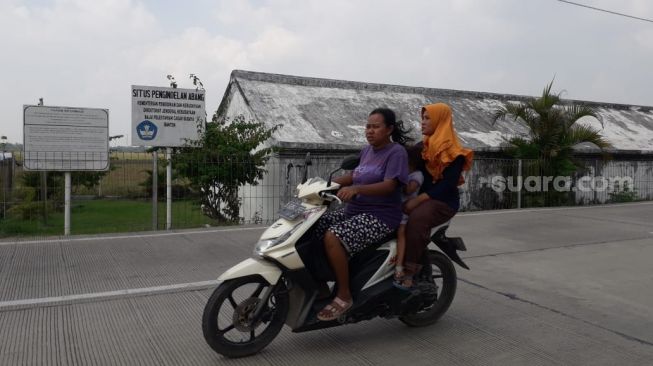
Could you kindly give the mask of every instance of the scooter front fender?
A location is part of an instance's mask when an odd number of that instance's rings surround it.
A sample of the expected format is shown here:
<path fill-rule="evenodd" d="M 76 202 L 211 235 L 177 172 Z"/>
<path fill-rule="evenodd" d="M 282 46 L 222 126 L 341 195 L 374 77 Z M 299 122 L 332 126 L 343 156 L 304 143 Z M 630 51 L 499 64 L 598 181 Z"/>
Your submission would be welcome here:
<path fill-rule="evenodd" d="M 218 281 L 223 281 L 247 276 L 254 275 L 259 275 L 272 285 L 276 284 L 281 276 L 282 272 L 276 265 L 264 260 L 256 258 L 248 258 L 224 272 L 218 279 Z"/>

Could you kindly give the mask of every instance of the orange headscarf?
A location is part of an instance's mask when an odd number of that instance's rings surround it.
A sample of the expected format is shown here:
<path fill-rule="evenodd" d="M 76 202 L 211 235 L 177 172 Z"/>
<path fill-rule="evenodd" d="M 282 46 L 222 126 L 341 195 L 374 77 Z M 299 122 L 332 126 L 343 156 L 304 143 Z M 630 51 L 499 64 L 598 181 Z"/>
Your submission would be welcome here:
<path fill-rule="evenodd" d="M 422 114 L 426 111 L 430 119 L 430 123 L 435 129 L 434 133 L 429 136 L 425 135 L 423 141 L 424 147 L 422 151 L 422 156 L 425 161 L 427 170 L 432 176 L 434 182 L 441 179 L 443 170 L 460 155 L 464 156 L 465 160 L 463 171 L 469 170 L 472 165 L 473 151 L 469 149 L 463 148 L 457 136 L 453 126 L 452 116 L 452 112 L 449 106 L 443 103 L 425 105 L 422 109 Z M 462 185 L 465 182 L 461 174 L 458 185 Z"/>

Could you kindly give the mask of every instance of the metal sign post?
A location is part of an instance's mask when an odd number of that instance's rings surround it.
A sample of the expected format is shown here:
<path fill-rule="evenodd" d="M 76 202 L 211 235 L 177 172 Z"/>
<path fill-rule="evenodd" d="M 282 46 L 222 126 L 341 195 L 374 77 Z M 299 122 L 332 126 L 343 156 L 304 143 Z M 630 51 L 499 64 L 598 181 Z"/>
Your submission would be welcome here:
<path fill-rule="evenodd" d="M 43 222 L 46 227 L 47 225 L 48 214 L 47 203 L 47 170 L 46 172 L 45 170 L 40 172 L 41 186 L 41 199 L 43 202 Z M 39 98 L 39 104 L 38 102 L 39 107 L 44 105 L 43 100 L 43 98 Z"/>
<path fill-rule="evenodd" d="M 167 163 L 166 184 L 166 229 L 171 231 L 172 225 L 172 148 L 168 147 L 166 150 Z"/>
<path fill-rule="evenodd" d="M 152 154 L 153 158 L 152 179 L 152 230 L 155 231 L 158 229 L 158 151 L 154 150 Z"/>
<path fill-rule="evenodd" d="M 64 202 L 65 206 L 64 221 L 64 235 L 66 236 L 70 235 L 71 221 L 71 172 L 65 172 L 65 197 Z"/>
<path fill-rule="evenodd" d="M 517 179 L 519 183 L 518 193 L 517 202 L 517 208 L 520 209 L 522 208 L 522 184 L 523 180 L 522 173 L 522 159 L 518 159 L 518 179 Z"/>

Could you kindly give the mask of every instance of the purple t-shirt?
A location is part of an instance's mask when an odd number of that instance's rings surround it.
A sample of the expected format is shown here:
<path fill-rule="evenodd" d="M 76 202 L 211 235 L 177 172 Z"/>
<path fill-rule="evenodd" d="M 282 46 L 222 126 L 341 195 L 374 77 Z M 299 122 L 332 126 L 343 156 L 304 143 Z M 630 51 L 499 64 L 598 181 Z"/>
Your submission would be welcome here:
<path fill-rule="evenodd" d="M 371 196 L 359 194 L 346 205 L 345 214 L 350 217 L 359 214 L 366 213 L 374 215 L 394 230 L 398 227 L 402 217 L 401 200 L 402 185 L 407 184 L 408 170 L 407 152 L 404 147 L 397 143 L 391 143 L 375 151 L 372 146 L 368 145 L 360 152 L 360 163 L 353 173 L 353 185 L 364 185 L 376 183 L 389 179 L 397 179 L 398 183 L 393 193 L 385 196 Z"/>

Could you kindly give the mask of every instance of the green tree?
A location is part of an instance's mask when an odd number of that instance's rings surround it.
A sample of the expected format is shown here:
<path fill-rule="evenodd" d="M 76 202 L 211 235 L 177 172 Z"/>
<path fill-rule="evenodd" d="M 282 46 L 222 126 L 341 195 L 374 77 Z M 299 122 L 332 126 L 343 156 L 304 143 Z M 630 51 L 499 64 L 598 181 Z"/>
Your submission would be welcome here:
<path fill-rule="evenodd" d="M 541 96 L 521 103 L 507 103 L 495 110 L 493 120 L 494 122 L 505 119 L 512 118 L 525 124 L 528 129 L 528 136 L 513 136 L 507 141 L 511 144 L 510 152 L 515 158 L 532 159 L 537 159 L 545 163 L 549 168 L 551 174 L 568 176 L 577 169 L 572 156 L 574 145 L 585 142 L 594 144 L 601 149 L 610 148 L 611 144 L 603 137 L 598 129 L 578 123 L 582 117 L 594 117 L 602 123 L 599 115 L 589 106 L 581 104 L 568 104 L 562 102 L 561 93 L 556 94 L 551 91 L 553 80 L 544 89 Z"/>
<path fill-rule="evenodd" d="M 238 222 L 239 216 L 240 201 L 238 197 L 238 188 L 243 185 L 248 184 L 256 185 L 266 172 L 264 167 L 274 148 L 260 146 L 263 142 L 269 139 L 279 126 L 268 128 L 262 123 L 247 121 L 242 115 L 231 119 L 219 119 L 215 113 L 211 122 L 207 123 L 203 130 L 199 125 L 200 137 L 195 141 L 187 141 L 185 146 L 177 150 L 172 159 L 173 166 L 178 175 L 186 177 L 195 191 L 200 192 L 200 201 L 203 206 L 204 213 L 211 218 L 223 222 Z"/>

